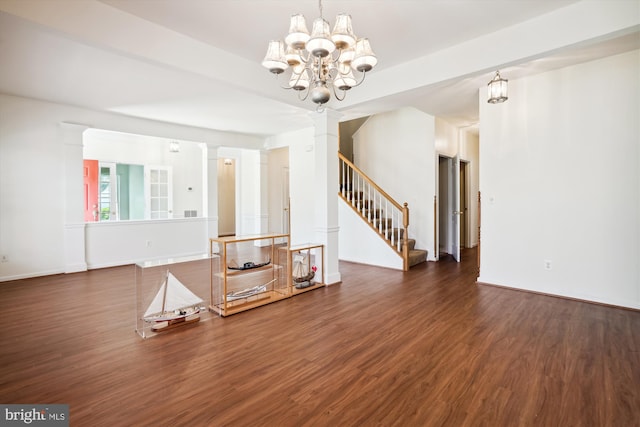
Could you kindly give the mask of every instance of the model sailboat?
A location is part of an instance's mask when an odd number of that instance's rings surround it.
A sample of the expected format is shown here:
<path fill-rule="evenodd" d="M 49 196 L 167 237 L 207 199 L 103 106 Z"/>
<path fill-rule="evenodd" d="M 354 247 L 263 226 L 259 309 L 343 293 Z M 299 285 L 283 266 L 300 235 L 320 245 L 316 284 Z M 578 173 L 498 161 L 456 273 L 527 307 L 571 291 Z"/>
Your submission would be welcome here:
<path fill-rule="evenodd" d="M 293 257 L 293 266 L 292 273 L 296 288 L 301 289 L 311 286 L 312 284 L 311 280 L 314 278 L 315 274 L 316 267 L 314 265 L 310 270 L 309 265 L 309 261 L 306 255 L 299 253 Z"/>
<path fill-rule="evenodd" d="M 200 320 L 199 314 L 201 309 L 202 299 L 193 293 L 185 286 L 171 273 L 167 270 L 165 278 L 161 287 L 146 311 L 143 318 L 146 322 L 153 322 L 152 331 L 161 331 L 185 324 L 196 322 Z"/>

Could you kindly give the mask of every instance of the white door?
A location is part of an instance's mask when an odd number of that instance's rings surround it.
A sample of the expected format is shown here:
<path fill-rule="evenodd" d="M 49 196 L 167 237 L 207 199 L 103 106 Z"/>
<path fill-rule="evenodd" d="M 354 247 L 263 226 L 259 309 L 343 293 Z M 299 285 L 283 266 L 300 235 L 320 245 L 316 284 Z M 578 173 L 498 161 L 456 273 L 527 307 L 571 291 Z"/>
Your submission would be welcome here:
<path fill-rule="evenodd" d="M 145 189 L 146 193 L 145 202 L 145 217 L 151 219 L 165 219 L 173 217 L 172 206 L 172 170 L 171 166 L 145 166 Z"/>
<path fill-rule="evenodd" d="M 282 174 L 282 208 L 283 212 L 282 219 L 283 223 L 282 226 L 283 234 L 290 234 L 290 195 L 289 172 L 289 167 L 283 167 Z"/>
<path fill-rule="evenodd" d="M 451 170 L 452 176 L 452 184 L 451 188 L 453 205 L 452 226 L 452 233 L 453 237 L 452 246 L 452 255 L 457 262 L 461 261 L 460 252 L 460 222 L 461 218 L 460 205 L 460 158 L 458 152 L 453 160 L 453 166 Z"/>

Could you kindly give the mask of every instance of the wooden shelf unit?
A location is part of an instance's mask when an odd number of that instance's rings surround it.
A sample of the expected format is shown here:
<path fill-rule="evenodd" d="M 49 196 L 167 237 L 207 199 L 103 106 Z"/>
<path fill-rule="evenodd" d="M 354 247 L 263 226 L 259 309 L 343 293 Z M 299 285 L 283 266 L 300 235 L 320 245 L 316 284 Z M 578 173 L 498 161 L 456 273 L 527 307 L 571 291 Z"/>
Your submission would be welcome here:
<path fill-rule="evenodd" d="M 288 255 L 288 274 L 290 286 L 290 292 L 292 296 L 325 286 L 323 282 L 324 254 L 324 245 L 310 243 L 308 244 L 292 246 L 287 249 Z M 294 277 L 294 259 L 297 253 L 304 256 L 304 261 L 307 265 L 307 270 L 311 272 L 314 266 L 317 269 L 310 285 L 302 288 L 297 287 Z"/>
<path fill-rule="evenodd" d="M 284 299 L 290 296 L 290 281 L 287 276 L 287 257 L 282 257 L 279 248 L 288 247 L 289 234 L 262 234 L 249 236 L 229 236 L 209 239 L 209 251 L 211 255 L 218 254 L 218 258 L 212 258 L 211 267 L 210 292 L 210 310 L 222 316 L 226 316 Z M 269 265 L 243 270 L 232 270 L 228 268 L 230 263 L 241 266 L 248 262 L 259 264 L 270 260 Z"/>
<path fill-rule="evenodd" d="M 289 246 L 289 234 L 263 234 L 259 235 L 237 237 L 233 236 L 214 238 L 209 239 L 209 252 L 211 256 L 210 281 L 210 310 L 222 316 L 227 316 L 294 296 L 323 286 L 324 246 L 320 244 L 309 244 Z M 305 287 L 294 280 L 294 258 L 299 255 L 305 260 L 307 272 L 316 267 L 315 275 Z M 247 262 L 259 264 L 270 260 L 269 265 L 242 270 L 229 269 L 230 264 L 242 266 Z"/>

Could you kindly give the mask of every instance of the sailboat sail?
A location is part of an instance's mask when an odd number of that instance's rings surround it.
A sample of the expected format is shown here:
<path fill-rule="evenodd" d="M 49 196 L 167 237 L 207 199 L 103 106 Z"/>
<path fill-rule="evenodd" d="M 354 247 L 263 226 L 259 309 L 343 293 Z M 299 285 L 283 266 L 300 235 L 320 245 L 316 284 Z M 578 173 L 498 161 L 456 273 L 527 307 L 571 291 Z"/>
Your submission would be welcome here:
<path fill-rule="evenodd" d="M 309 263 L 310 259 L 308 258 L 309 254 L 297 253 L 293 258 L 293 266 L 292 273 L 296 288 L 301 289 L 312 286 L 312 280 L 315 275 L 315 265 L 310 271 L 309 267 Z"/>
<path fill-rule="evenodd" d="M 309 272 L 308 266 L 305 260 L 306 256 L 299 254 L 294 255 L 293 263 L 294 267 L 293 268 L 293 274 L 294 278 L 300 278 L 306 276 Z"/>
<path fill-rule="evenodd" d="M 202 299 L 193 293 L 186 287 L 171 273 L 167 271 L 167 277 L 156 295 L 144 315 L 145 318 L 155 316 L 163 313 L 163 300 L 164 302 L 164 312 L 171 312 L 203 303 Z"/>

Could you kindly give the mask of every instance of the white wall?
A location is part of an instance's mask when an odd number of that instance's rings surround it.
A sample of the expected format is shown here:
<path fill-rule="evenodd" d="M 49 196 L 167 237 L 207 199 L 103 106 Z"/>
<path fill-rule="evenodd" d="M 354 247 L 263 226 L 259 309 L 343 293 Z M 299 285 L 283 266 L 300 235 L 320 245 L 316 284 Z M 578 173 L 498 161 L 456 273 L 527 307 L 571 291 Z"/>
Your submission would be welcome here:
<path fill-rule="evenodd" d="M 434 136 L 435 132 L 435 118 L 411 107 L 372 116 L 367 120 L 354 135 L 354 163 L 400 204 L 407 202 L 410 212 L 409 237 L 416 240 L 416 249 L 428 249 L 428 259 L 434 260 L 434 226 L 433 203 L 435 192 L 435 180 L 436 172 Z"/>
<path fill-rule="evenodd" d="M 247 147 L 262 147 L 263 140 L 258 138 L 163 123 L 88 110 L 70 106 L 0 94 L 0 255 L 7 255 L 8 261 L 0 263 L 0 281 L 66 272 L 72 253 L 95 265 L 107 265 L 112 263 L 111 255 L 100 260 L 92 245 L 101 243 L 85 236 L 85 225 L 82 221 L 82 196 L 69 203 L 66 197 L 68 192 L 82 194 L 82 145 L 81 131 L 73 148 L 60 123 L 76 123 L 91 127 L 135 134 L 155 136 L 183 141 L 198 141 L 212 144 L 241 145 Z M 155 240 L 158 245 L 149 250 L 143 233 L 123 233 L 118 240 L 122 247 L 139 248 L 136 253 L 130 253 L 128 259 L 120 258 L 118 262 L 126 263 L 149 256 L 174 256 L 202 252 L 206 247 L 207 230 L 205 226 L 202 239 L 189 232 L 184 234 L 188 238 L 175 245 L 163 245 L 158 239 L 169 241 L 182 232 L 182 227 L 169 221 Z M 69 247 L 69 236 L 73 238 L 74 249 Z M 77 261 L 75 269 L 80 269 L 83 263 Z M 161 252 L 160 247 L 166 247 L 168 252 Z M 200 162 L 193 167 L 202 167 Z M 215 217 L 218 212 L 209 212 Z M 79 211 L 69 213 L 69 209 Z"/>
<path fill-rule="evenodd" d="M 86 228 L 86 262 L 89 269 L 109 267 L 134 263 L 163 258 L 175 258 L 183 256 L 206 254 L 208 250 L 207 231 L 207 221 L 203 218 L 187 218 L 183 219 L 142 221 L 119 221 L 100 223 L 87 223 Z"/>
<path fill-rule="evenodd" d="M 297 131 L 289 132 L 268 138 L 266 144 L 268 148 L 289 147 L 290 196 L 291 208 L 290 206 L 291 224 L 290 237 L 292 245 L 296 245 L 315 242 L 314 216 L 315 218 L 313 184 L 315 176 L 314 128 L 307 128 Z"/>
<path fill-rule="evenodd" d="M 343 200 L 339 199 L 338 206 L 341 232 L 339 234 L 339 243 L 340 259 L 347 261 L 390 268 L 398 270 L 403 270 L 403 258 L 382 239 L 370 227 L 354 209 Z"/>
<path fill-rule="evenodd" d="M 502 104 L 488 105 L 480 90 L 480 154 L 482 161 L 480 184 L 482 196 L 481 253 L 480 281 L 495 284 L 640 309 L 640 96 L 640 50 L 627 53 L 526 78 L 509 81 L 509 100 Z M 550 261 L 551 269 L 545 269 L 545 261 Z"/>

